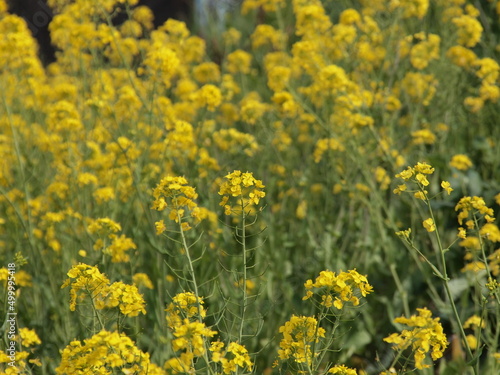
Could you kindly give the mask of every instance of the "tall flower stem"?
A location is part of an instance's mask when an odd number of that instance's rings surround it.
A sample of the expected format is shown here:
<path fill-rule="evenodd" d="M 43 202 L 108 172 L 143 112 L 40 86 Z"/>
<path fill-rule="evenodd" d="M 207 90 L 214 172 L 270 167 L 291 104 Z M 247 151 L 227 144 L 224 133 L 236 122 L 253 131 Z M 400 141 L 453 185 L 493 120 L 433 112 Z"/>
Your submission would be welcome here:
<path fill-rule="evenodd" d="M 182 244 L 184 250 L 188 261 L 189 272 L 192 279 L 191 281 L 196 299 L 197 303 L 197 308 L 198 312 L 197 317 L 199 323 L 203 323 L 202 315 L 201 313 L 200 296 L 196 276 L 193 265 L 193 260 L 190 253 L 190 248 L 187 243 L 186 237 L 182 225 L 182 219 L 178 209 L 177 212 L 177 217 L 179 225 Z M 204 343 L 205 351 L 204 349 L 203 357 L 206 363 L 208 371 L 210 375 L 216 375 L 210 365 L 210 360 L 208 356 L 208 342 L 204 339 Z M 194 363 L 193 366 L 194 369 Z"/>
<path fill-rule="evenodd" d="M 448 249 L 444 249 L 441 240 L 437 226 L 436 225 L 435 234 L 436 240 L 437 240 L 440 264 L 440 271 L 441 275 L 438 275 L 442 280 L 447 297 L 449 303 L 452 309 L 453 315 L 461 336 L 467 352 L 467 355 L 470 361 L 474 358 L 472 351 L 469 344 L 467 340 L 467 336 L 464 330 L 463 325 L 461 320 L 454 300 L 451 291 L 449 284 L 449 278 L 447 272 L 445 254 Z M 430 216 L 434 223 L 436 223 L 434 215 L 430 204 L 430 200 L 428 198 L 425 200 Z M 478 374 L 476 366 L 472 365 L 473 370 L 475 375 Z"/>
<path fill-rule="evenodd" d="M 247 286 L 246 288 L 247 280 L 247 259 L 246 236 L 246 217 L 245 208 L 242 199 L 241 201 L 242 215 L 241 238 L 241 242 L 243 254 L 243 273 L 242 288 L 243 296 L 241 305 L 240 328 L 239 326 L 238 342 L 241 343 L 243 338 L 243 331 L 246 311 L 247 303 Z"/>

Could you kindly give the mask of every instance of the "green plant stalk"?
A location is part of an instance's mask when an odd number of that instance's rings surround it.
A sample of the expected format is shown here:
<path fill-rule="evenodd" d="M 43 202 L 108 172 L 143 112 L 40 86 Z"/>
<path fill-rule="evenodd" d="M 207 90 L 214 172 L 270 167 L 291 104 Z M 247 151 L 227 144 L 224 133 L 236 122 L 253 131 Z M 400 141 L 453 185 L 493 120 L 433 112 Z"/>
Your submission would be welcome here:
<path fill-rule="evenodd" d="M 485 252 L 484 243 L 481 236 L 479 232 L 479 223 L 477 218 L 476 215 L 473 215 L 474 219 L 474 224 L 477 229 L 478 233 L 478 238 L 481 250 L 481 255 L 482 253 L 483 260 L 488 277 L 492 277 L 490 268 L 487 259 L 488 259 Z M 497 289 L 494 293 L 495 298 L 498 305 L 500 305 L 500 298 Z"/>
<path fill-rule="evenodd" d="M 340 325 L 342 313 L 341 309 L 341 314 L 338 316 L 335 315 L 335 322 L 329 335 L 328 334 L 329 337 L 326 345 L 323 351 L 320 355 L 315 368 L 314 370 L 317 371 L 319 370 L 319 367 L 323 361 L 324 358 L 333 342 L 335 338 L 335 333 L 337 329 Z M 320 320 L 324 319 L 319 317 L 317 327 L 319 328 L 320 324 Z M 322 315 L 326 316 L 326 313 Z"/>
<path fill-rule="evenodd" d="M 239 330 L 238 341 L 241 345 L 243 336 L 243 328 L 245 319 L 247 298 L 247 286 L 246 288 L 247 280 L 247 260 L 246 237 L 246 212 L 245 214 L 243 199 L 241 199 L 242 217 L 242 222 L 241 241 L 243 253 L 243 277 L 242 286 L 243 298 L 241 308 L 241 317 Z"/>
<path fill-rule="evenodd" d="M 406 316 L 410 316 L 410 310 L 408 300 L 408 294 L 401 282 L 401 281 L 398 274 L 397 275 L 396 267 L 394 263 L 392 263 L 389 268 L 390 268 L 391 273 L 396 284 L 396 287 L 400 294 L 403 301 L 403 306 L 405 313 Z"/>
<path fill-rule="evenodd" d="M 316 351 L 316 346 L 317 342 L 316 340 L 318 337 L 318 332 L 320 325 L 321 321 L 326 314 L 323 314 L 321 310 L 318 314 L 317 322 L 314 336 L 315 340 L 313 341 L 312 350 L 311 350 L 313 358 L 311 359 L 313 360 L 314 359 L 314 355 Z M 319 366 L 319 363 L 321 363 L 321 359 L 320 359 L 315 367 L 315 371 Z M 333 331 L 331 336 L 332 338 L 333 336 Z M 323 310 L 324 310 L 324 308 L 320 309 Z M 311 362 L 312 365 L 312 361 Z"/>
<path fill-rule="evenodd" d="M 446 294 L 453 312 L 454 317 L 465 346 L 470 361 L 474 358 L 473 354 L 466 337 L 467 337 L 462 324 L 456 305 L 453 299 L 449 285 L 449 279 L 447 274 L 445 254 L 445 250 L 443 248 L 437 226 L 436 225 L 435 234 L 438 245 L 439 254 L 440 258 L 442 279 Z M 429 213 L 435 225 L 436 221 L 430 204 L 430 200 L 427 198 L 425 201 L 428 208 Z M 477 367 L 473 366 L 474 375 L 478 375 Z"/>
<path fill-rule="evenodd" d="M 98 318 L 97 319 L 101 327 L 101 331 L 105 329 L 105 326 L 99 314 L 95 305 L 93 296 L 91 291 L 87 289 L 87 292 L 89 297 L 91 301 L 91 305 L 94 313 L 94 316 Z M 92 334 L 98 333 L 96 332 L 92 332 Z M 95 325 L 93 328 L 95 329 Z"/>
<path fill-rule="evenodd" d="M 186 256 L 188 260 L 189 271 L 191 275 L 192 280 L 191 281 L 197 301 L 198 319 L 199 323 L 203 323 L 201 313 L 200 302 L 200 297 L 196 277 L 193 266 L 193 262 L 189 251 L 189 247 L 185 236 L 182 227 L 182 219 L 180 215 L 179 210 L 176 210 L 177 216 L 177 221 L 179 225 L 182 243 Z M 215 374 L 210 365 L 210 361 L 208 357 L 208 343 L 204 339 L 204 343 L 205 349 L 203 355 L 205 361 L 210 374 L 215 375 Z M 175 197 L 174 199 L 175 204 L 174 207 L 178 207 Z"/>
<path fill-rule="evenodd" d="M 189 248 L 184 232 L 182 228 L 182 218 L 180 215 L 179 210 L 176 209 L 177 217 L 177 221 L 179 224 L 180 233 L 181 237 L 182 245 L 184 249 L 188 262 L 189 271 L 191 278 L 191 282 L 193 286 L 194 292 L 197 299 L 198 321 L 202 323 L 201 311 L 199 302 L 200 298 L 196 276 L 194 271 L 192 258 L 190 254 Z M 177 203 L 175 197 L 174 199 L 175 204 L 173 208 L 178 208 Z"/>

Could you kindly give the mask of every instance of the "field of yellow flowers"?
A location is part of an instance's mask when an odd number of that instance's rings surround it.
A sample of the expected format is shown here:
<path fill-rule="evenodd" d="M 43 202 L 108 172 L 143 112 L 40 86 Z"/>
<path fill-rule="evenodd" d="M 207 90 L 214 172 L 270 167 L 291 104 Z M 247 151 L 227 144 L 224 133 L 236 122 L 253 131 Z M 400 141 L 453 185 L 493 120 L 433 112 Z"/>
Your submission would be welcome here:
<path fill-rule="evenodd" d="M 0 365 L 1 374 L 331 374 L 346 375 L 393 374 L 500 374 L 500 231 L 495 216 L 500 208 L 500 148 L 499 111 L 500 1 L 434 0 L 244 0 L 232 11 L 222 32 L 195 31 L 173 18 L 153 30 L 153 13 L 133 0 L 47 0 L 55 13 L 50 30 L 57 61 L 43 66 L 26 21 L 8 12 L 5 0 L 0 0 Z M 122 24 L 114 22 L 117 13 L 127 16 Z"/>

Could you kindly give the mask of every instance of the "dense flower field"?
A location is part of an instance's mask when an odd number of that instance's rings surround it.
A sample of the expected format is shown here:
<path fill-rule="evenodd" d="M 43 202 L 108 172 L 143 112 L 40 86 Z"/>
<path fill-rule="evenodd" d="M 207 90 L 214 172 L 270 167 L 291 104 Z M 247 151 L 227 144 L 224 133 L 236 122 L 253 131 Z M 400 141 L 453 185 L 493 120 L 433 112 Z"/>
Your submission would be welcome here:
<path fill-rule="evenodd" d="M 500 2 L 455 0 L 243 0 L 240 8 L 232 11 L 226 25 L 193 32 L 181 21 L 170 20 L 153 30 L 153 13 L 133 0 L 47 0 L 55 13 L 50 29 L 57 60 L 44 67 L 25 20 L 8 13 L 5 0 L 0 0 L 0 284 L 4 288 L 0 296 L 0 372 L 7 374 L 456 374 L 500 374 L 500 231 L 495 216 L 500 208 L 499 66 Z M 125 22 L 115 22 L 118 12 Z"/>

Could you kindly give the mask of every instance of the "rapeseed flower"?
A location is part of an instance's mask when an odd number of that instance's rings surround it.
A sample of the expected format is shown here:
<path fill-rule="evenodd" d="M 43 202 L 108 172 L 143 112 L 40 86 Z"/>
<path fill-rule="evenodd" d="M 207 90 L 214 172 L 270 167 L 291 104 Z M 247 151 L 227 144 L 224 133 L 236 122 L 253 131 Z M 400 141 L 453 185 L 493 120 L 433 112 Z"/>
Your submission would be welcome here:
<path fill-rule="evenodd" d="M 103 331 L 103 330 L 82 342 L 78 340 L 73 341 L 61 351 L 61 361 L 59 365 L 56 369 L 56 374 L 75 374 L 79 373 L 106 374 L 110 374 L 114 369 L 122 371 L 125 373 L 132 373 L 144 375 L 149 374 L 163 374 L 163 371 L 157 366 L 150 362 L 149 354 L 145 353 L 138 349 L 133 341 L 123 333 Z"/>
<path fill-rule="evenodd" d="M 467 155 L 463 154 L 455 154 L 451 159 L 449 163 L 450 166 L 459 170 L 466 171 L 474 165 Z"/>
<path fill-rule="evenodd" d="M 401 351 L 411 347 L 415 362 L 415 368 L 420 369 L 428 368 L 431 366 L 424 363 L 427 353 L 432 350 L 431 357 L 435 361 L 443 356 L 444 351 L 448 345 L 448 341 L 441 324 L 438 318 L 432 318 L 432 312 L 425 308 L 417 308 L 418 315 L 413 315 L 409 318 L 401 317 L 394 319 L 394 322 L 405 325 L 410 328 L 414 328 L 412 330 L 404 329 L 400 334 L 394 333 L 383 340 L 393 344 L 393 349 Z"/>
<path fill-rule="evenodd" d="M 356 370 L 352 368 L 348 368 L 347 366 L 343 365 L 335 365 L 328 370 L 328 374 L 341 375 L 356 375 L 358 374 Z"/>
<path fill-rule="evenodd" d="M 173 334 L 175 338 L 172 341 L 172 347 L 174 351 L 185 350 L 193 353 L 193 355 L 197 357 L 202 356 L 205 352 L 205 340 L 213 336 L 218 333 L 206 327 L 204 323 L 197 321 L 191 322 L 187 318 L 182 320 L 180 324 L 176 325 L 173 329 Z"/>
<path fill-rule="evenodd" d="M 98 298 L 102 300 L 105 295 L 106 295 L 108 286 L 110 282 L 106 275 L 101 273 L 98 268 L 85 264 L 81 263 L 74 266 L 68 271 L 67 275 L 69 278 L 62 284 L 61 289 L 71 285 L 70 294 L 70 310 L 75 312 L 77 303 L 79 301 L 88 295 L 92 299 Z"/>
<path fill-rule="evenodd" d="M 69 270 L 67 274 L 70 277 L 62 284 L 61 289 L 71 285 L 70 294 L 70 310 L 75 312 L 77 304 L 82 302 L 85 297 L 91 298 L 93 307 L 100 310 L 107 308 L 118 307 L 120 311 L 123 315 L 133 317 L 141 313 L 146 314 L 145 301 L 135 285 L 128 285 L 121 282 L 110 283 L 109 279 L 95 267 L 80 263 Z"/>
<path fill-rule="evenodd" d="M 429 5 L 429 0 L 390 0 L 389 5 L 389 10 L 392 11 L 396 10 L 401 10 L 403 18 L 408 18 L 415 17 L 421 20 L 426 15 Z"/>
<path fill-rule="evenodd" d="M 474 47 L 478 44 L 481 39 L 483 28 L 481 24 L 475 17 L 468 15 L 462 15 L 452 19 L 452 23 L 457 27 L 457 42 L 461 45 L 470 48 Z"/>
<path fill-rule="evenodd" d="M 358 273 L 355 269 L 347 272 L 340 272 L 338 275 L 334 272 L 326 270 L 321 272 L 314 282 L 308 279 L 305 284 L 306 294 L 303 298 L 303 300 L 309 299 L 316 295 L 321 298 L 320 305 L 330 309 L 333 306 L 340 310 L 343 309 L 346 302 L 350 302 L 354 306 L 358 306 L 360 302 L 360 297 L 365 297 L 373 291 L 373 287 L 368 283 L 367 277 Z"/>
<path fill-rule="evenodd" d="M 223 178 L 227 179 L 220 186 L 219 193 L 222 197 L 220 205 L 224 207 L 227 215 L 234 211 L 238 212 L 246 208 L 250 205 L 258 205 L 261 198 L 265 197 L 264 186 L 261 181 L 254 178 L 252 172 L 247 172 L 243 173 L 236 169 L 234 172 L 230 173 Z M 227 204 L 232 197 L 236 197 L 237 199 L 236 206 L 231 206 Z"/>
<path fill-rule="evenodd" d="M 227 57 L 227 69 L 230 73 L 235 74 L 237 73 L 248 74 L 250 73 L 251 64 L 252 60 L 252 55 L 245 51 L 241 50 L 237 50 L 230 53 Z"/>
<path fill-rule="evenodd" d="M 467 196 L 462 198 L 461 198 L 455 207 L 455 211 L 460 211 L 458 215 L 458 221 L 461 226 L 464 219 L 468 219 L 470 214 L 474 215 L 478 214 L 484 217 L 485 220 L 490 223 L 496 219 L 493 217 L 494 213 L 493 209 L 489 208 L 486 204 L 483 198 L 475 196 L 473 197 Z"/>
<path fill-rule="evenodd" d="M 125 316 L 134 317 L 139 315 L 139 313 L 146 314 L 145 305 L 145 301 L 135 285 L 128 285 L 120 281 L 111 284 L 106 292 L 107 293 L 105 303 L 104 301 L 106 307 L 119 307 L 120 312 Z"/>
<path fill-rule="evenodd" d="M 199 222 L 197 215 L 198 207 L 194 200 L 199 196 L 193 187 L 189 186 L 186 178 L 182 177 L 175 177 L 169 175 L 161 179 L 160 183 L 154 188 L 153 192 L 154 202 L 151 208 L 160 211 L 169 210 L 169 219 L 181 225 L 184 231 L 191 229 L 189 223 L 185 220 L 193 218 L 195 222 Z M 155 223 L 157 233 L 162 233 L 165 229 L 164 222 L 160 221 Z"/>
<path fill-rule="evenodd" d="M 221 363 L 224 375 L 238 372 L 238 368 L 252 370 L 253 364 L 247 350 L 244 346 L 234 342 L 230 342 L 224 351 L 224 343 L 219 341 L 215 341 L 211 343 L 210 351 L 212 354 L 212 361 L 216 363 Z"/>
<path fill-rule="evenodd" d="M 429 232 L 432 232 L 436 230 L 436 227 L 433 219 L 431 218 L 429 218 L 425 220 L 424 219 L 423 224 L 424 228 Z"/>
<path fill-rule="evenodd" d="M 298 316 L 293 315 L 290 320 L 280 327 L 279 332 L 283 335 L 283 339 L 281 340 L 278 355 L 281 360 L 293 359 L 294 362 L 299 363 L 304 363 L 308 365 L 312 365 L 313 357 L 317 354 L 311 352 L 311 348 L 314 343 L 318 343 L 320 339 L 325 337 L 325 331 L 322 327 L 318 327 L 318 322 L 314 317 Z"/>
<path fill-rule="evenodd" d="M 174 296 L 171 303 L 167 306 L 166 313 L 166 319 L 170 328 L 175 329 L 175 327 L 181 325 L 184 319 L 188 319 L 190 321 L 200 321 L 206 317 L 206 311 L 203 305 L 203 297 L 197 298 L 193 292 L 183 292 Z"/>
<path fill-rule="evenodd" d="M 24 347 L 29 347 L 35 345 L 40 345 L 41 341 L 36 332 L 37 331 L 27 328 L 24 327 L 19 329 L 19 336 L 21 340 L 21 345 Z"/>

